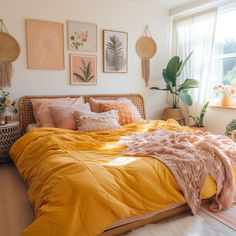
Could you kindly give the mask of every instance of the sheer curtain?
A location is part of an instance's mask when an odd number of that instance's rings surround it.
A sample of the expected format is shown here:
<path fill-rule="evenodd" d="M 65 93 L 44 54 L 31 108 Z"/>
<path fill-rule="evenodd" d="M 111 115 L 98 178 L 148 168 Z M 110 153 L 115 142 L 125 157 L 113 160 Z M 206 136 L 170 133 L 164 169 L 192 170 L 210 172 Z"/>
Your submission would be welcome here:
<path fill-rule="evenodd" d="M 172 51 L 173 55 L 177 55 L 181 58 L 186 58 L 191 51 L 194 51 L 190 61 L 187 64 L 182 74 L 180 81 L 186 78 L 190 78 L 198 80 L 200 85 L 198 89 L 191 89 L 190 93 L 193 99 L 193 105 L 190 107 L 185 109 L 185 116 L 190 114 L 194 116 L 198 113 L 202 105 L 207 101 L 208 101 L 212 90 L 213 79 L 210 75 L 212 60 L 213 60 L 214 42 L 215 29 L 216 25 L 217 11 L 216 9 L 212 9 L 204 13 L 190 17 L 188 17 L 175 21 L 173 25 L 173 46 Z"/>

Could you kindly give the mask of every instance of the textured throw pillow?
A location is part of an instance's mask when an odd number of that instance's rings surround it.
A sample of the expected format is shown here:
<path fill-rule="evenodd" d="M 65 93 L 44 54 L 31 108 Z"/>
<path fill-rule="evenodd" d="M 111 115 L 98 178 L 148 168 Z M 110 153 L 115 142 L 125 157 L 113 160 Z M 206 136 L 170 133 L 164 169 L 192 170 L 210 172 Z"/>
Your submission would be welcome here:
<path fill-rule="evenodd" d="M 111 110 L 116 110 L 118 113 L 119 118 L 119 122 L 122 126 L 123 125 L 130 123 L 139 121 L 142 119 L 137 109 L 132 102 L 128 99 L 123 98 L 115 100 L 96 100 L 92 98 L 90 98 L 89 102 L 91 110 L 91 111 L 96 112 L 105 112 Z"/>
<path fill-rule="evenodd" d="M 73 130 L 77 130 L 77 126 L 74 113 L 76 112 L 74 111 L 81 110 L 86 112 L 90 112 L 90 108 L 89 103 L 85 103 L 75 106 L 50 106 L 48 107 L 55 123 L 56 127 L 61 128 Z"/>
<path fill-rule="evenodd" d="M 53 119 L 50 114 L 50 112 L 48 108 L 48 106 L 55 105 L 74 105 L 83 104 L 84 102 L 83 97 L 76 98 L 72 98 L 66 97 L 68 98 L 63 98 L 43 99 L 31 99 L 35 120 L 38 125 L 42 127 L 55 127 L 55 125 Z"/>
<path fill-rule="evenodd" d="M 88 113 L 81 111 L 76 111 L 75 114 L 77 125 L 77 129 L 80 131 L 90 131 L 109 130 L 113 130 L 121 128 L 117 120 L 118 119 L 118 115 L 116 111 L 113 110 L 111 111 L 101 113 L 87 112 Z"/>
<path fill-rule="evenodd" d="M 143 120 L 137 108 L 133 103 L 131 100 L 124 98 L 120 98 L 116 100 L 116 101 L 124 103 L 128 105 L 134 117 L 135 122 L 138 121 L 139 121 Z"/>

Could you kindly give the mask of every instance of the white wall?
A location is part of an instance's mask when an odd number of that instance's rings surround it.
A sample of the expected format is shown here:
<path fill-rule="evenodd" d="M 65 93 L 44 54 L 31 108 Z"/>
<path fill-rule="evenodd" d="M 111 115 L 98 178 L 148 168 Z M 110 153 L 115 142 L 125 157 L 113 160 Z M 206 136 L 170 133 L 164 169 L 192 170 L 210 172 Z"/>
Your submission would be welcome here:
<path fill-rule="evenodd" d="M 233 119 L 236 119 L 236 110 L 232 110 L 219 108 L 210 107 L 206 116 L 206 126 L 208 130 L 216 134 L 224 134 L 226 125 Z"/>
<path fill-rule="evenodd" d="M 9 31 L 18 41 L 21 48 L 21 52 L 20 56 L 14 64 L 14 72 L 12 80 L 12 86 L 9 90 L 14 98 L 18 98 L 25 95 L 58 95 L 81 94 L 116 93 L 140 93 L 145 97 L 146 109 L 148 118 L 160 118 L 162 110 L 165 105 L 165 94 L 160 92 L 152 91 L 145 87 L 143 80 L 141 78 L 141 73 L 140 60 L 137 56 L 135 50 L 135 42 L 140 37 L 144 30 L 145 24 L 149 24 L 152 34 L 158 45 L 158 52 L 155 57 L 151 62 L 151 81 L 150 85 L 159 85 L 162 83 L 161 70 L 165 66 L 168 59 L 168 41 L 169 21 L 168 12 L 163 10 L 137 6 L 124 3 L 114 0 L 48 0 L 41 0 L 37 1 L 27 0 L 6 0 L 1 1 L 0 16 L 4 21 Z M 96 23 L 98 26 L 98 81 L 97 86 L 71 86 L 69 83 L 69 56 L 70 52 L 67 49 L 67 37 L 66 20 L 75 20 Z M 26 41 L 25 18 L 39 19 L 64 23 L 65 47 L 65 70 L 31 70 L 27 69 Z M 129 39 L 128 70 L 128 74 L 106 74 L 102 72 L 102 29 L 110 29 L 124 31 L 128 32 Z"/>

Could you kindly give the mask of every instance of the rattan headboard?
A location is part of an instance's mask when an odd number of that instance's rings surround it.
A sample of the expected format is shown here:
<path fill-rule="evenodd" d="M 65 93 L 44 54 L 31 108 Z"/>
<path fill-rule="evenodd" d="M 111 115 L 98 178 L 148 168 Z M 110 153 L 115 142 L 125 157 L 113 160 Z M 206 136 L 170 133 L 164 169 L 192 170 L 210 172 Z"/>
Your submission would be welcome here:
<path fill-rule="evenodd" d="M 142 96 L 138 94 L 109 94 L 107 95 L 75 95 L 55 96 L 25 96 L 19 99 L 18 106 L 19 104 L 19 116 L 20 128 L 23 135 L 26 131 L 27 125 L 32 124 L 30 123 L 35 123 L 32 106 L 31 99 L 43 99 L 47 98 L 48 99 L 53 98 L 74 97 L 78 97 L 83 96 L 86 103 L 89 99 L 91 97 L 99 99 L 108 100 L 114 100 L 118 98 L 127 98 L 131 100 L 135 105 L 139 111 L 141 115 L 141 117 L 145 119 L 145 114 L 144 101 Z"/>

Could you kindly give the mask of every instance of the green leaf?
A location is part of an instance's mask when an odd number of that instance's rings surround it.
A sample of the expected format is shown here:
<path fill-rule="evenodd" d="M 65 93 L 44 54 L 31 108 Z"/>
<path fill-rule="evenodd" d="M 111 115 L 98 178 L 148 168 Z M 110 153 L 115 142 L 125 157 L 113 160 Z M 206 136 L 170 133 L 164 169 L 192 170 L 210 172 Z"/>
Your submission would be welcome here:
<path fill-rule="evenodd" d="M 191 79 L 186 79 L 179 87 L 178 92 L 179 90 L 179 92 L 183 90 L 187 90 L 191 88 L 197 88 L 199 86 L 199 82 L 197 80 Z"/>
<path fill-rule="evenodd" d="M 86 78 L 85 78 L 79 74 L 75 73 L 72 74 L 75 75 L 77 78 L 78 80 L 78 78 L 83 81 L 86 82 L 87 82 Z"/>
<path fill-rule="evenodd" d="M 94 78 L 94 75 L 93 75 L 89 77 L 88 81 L 89 81 Z"/>
<path fill-rule="evenodd" d="M 189 95 L 187 90 L 182 90 L 179 94 L 179 96 L 182 102 L 189 106 L 191 106 L 193 102 L 192 103 L 192 99 L 190 95 Z"/>
<path fill-rule="evenodd" d="M 180 58 L 177 56 L 176 56 L 172 58 L 169 62 L 166 69 L 166 73 L 168 81 L 171 82 L 172 86 L 175 87 L 176 85 L 177 76 L 177 72 L 179 67 L 180 62 Z"/>
<path fill-rule="evenodd" d="M 183 68 L 186 64 L 192 55 L 193 54 L 193 50 L 182 63 L 182 60 L 181 62 L 177 72 L 177 77 L 180 76 L 181 72 L 182 72 Z"/>
<path fill-rule="evenodd" d="M 164 89 L 162 89 L 158 87 L 152 87 L 149 89 L 155 90 L 168 91 L 170 90 L 166 88 Z"/>
<path fill-rule="evenodd" d="M 173 92 L 172 83 L 168 78 L 166 71 L 166 69 L 163 69 L 162 74 L 163 77 L 166 83 L 166 87 L 168 91 L 169 90 L 172 94 Z"/>

